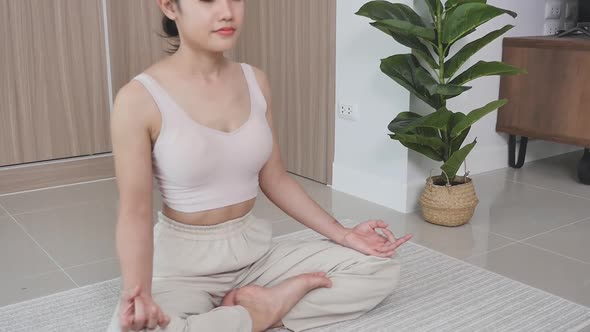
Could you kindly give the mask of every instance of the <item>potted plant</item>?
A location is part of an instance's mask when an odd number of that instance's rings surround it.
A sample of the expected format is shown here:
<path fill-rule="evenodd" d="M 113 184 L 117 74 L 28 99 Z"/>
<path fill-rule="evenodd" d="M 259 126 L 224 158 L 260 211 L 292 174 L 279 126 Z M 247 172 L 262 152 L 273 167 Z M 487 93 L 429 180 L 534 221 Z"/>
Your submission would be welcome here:
<path fill-rule="evenodd" d="M 430 16 L 424 19 L 407 5 L 385 1 L 371 1 L 362 6 L 356 14 L 374 20 L 370 24 L 412 50 L 412 54 L 397 54 L 381 60 L 381 71 L 431 107 L 433 112 L 425 116 L 412 112 L 403 112 L 389 123 L 390 137 L 410 149 L 441 163 L 442 174 L 430 177 L 420 199 L 424 219 L 432 223 L 448 226 L 457 226 L 467 223 L 472 217 L 478 201 L 473 184 L 467 173 L 463 176 L 457 176 L 458 170 L 477 143 L 476 139 L 468 144 L 463 144 L 473 124 L 484 116 L 506 104 L 507 100 L 496 100 L 466 114 L 447 109 L 447 100 L 458 96 L 471 88 L 468 83 L 480 77 L 495 75 L 515 75 L 525 71 L 504 63 L 480 61 L 461 72 L 462 66 L 477 52 L 514 26 L 507 25 L 461 47 L 456 47 L 457 42 L 474 32 L 481 25 L 503 14 L 517 17 L 517 13 L 489 5 L 483 0 L 448 0 L 444 4 L 439 0 L 425 0 Z"/>

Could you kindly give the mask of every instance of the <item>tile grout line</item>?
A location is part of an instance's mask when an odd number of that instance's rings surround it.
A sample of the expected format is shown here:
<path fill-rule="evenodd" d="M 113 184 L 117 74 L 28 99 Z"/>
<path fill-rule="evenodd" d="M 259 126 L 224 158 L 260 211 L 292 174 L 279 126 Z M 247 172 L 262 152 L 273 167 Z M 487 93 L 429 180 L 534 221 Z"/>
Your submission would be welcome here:
<path fill-rule="evenodd" d="M 481 226 L 477 225 L 472 225 L 472 226 L 477 228 L 481 231 L 485 231 L 491 234 L 505 238 L 511 240 L 515 242 L 523 242 L 536 237 L 547 234 L 548 233 L 579 223 L 586 221 L 590 221 L 590 217 L 588 217 L 583 219 L 577 220 L 568 224 L 563 225 L 534 235 L 528 237 L 520 240 L 492 231 L 486 230 Z"/>
<path fill-rule="evenodd" d="M 17 224 L 27 235 L 54 263 L 74 284 L 78 289 L 80 286 L 74 280 L 63 268 L 36 240 L 16 219 L 16 218 L 9 213 L 1 204 L 0 208 L 6 212 L 8 214 L 9 218 L 13 220 L 13 222 Z"/>
<path fill-rule="evenodd" d="M 95 180 L 87 181 L 61 185 L 46 187 L 34 189 L 8 193 L 2 194 L 0 194 L 0 197 L 2 197 L 20 194 L 24 194 L 34 192 L 47 190 L 52 189 L 56 189 L 70 187 L 80 185 L 96 183 L 100 182 L 104 182 L 115 179 L 115 177 L 111 177 L 109 178 L 99 179 Z"/>
<path fill-rule="evenodd" d="M 590 265 L 590 263 L 571 257 L 540 247 L 527 243 L 519 241 L 514 242 L 491 250 L 481 253 L 476 254 L 463 259 L 464 260 L 466 260 L 489 254 L 490 253 L 497 251 L 516 244 L 521 244 L 523 245 L 532 247 L 539 250 L 545 251 L 558 256 L 571 260 L 575 261 L 584 265 Z"/>
<path fill-rule="evenodd" d="M 41 277 L 46 275 L 58 272 L 62 272 L 59 268 L 58 269 L 52 270 L 47 271 L 42 273 L 29 275 L 22 276 L 21 278 L 30 279 Z"/>
<path fill-rule="evenodd" d="M 472 255 L 462 259 L 463 260 L 471 259 L 472 258 L 485 255 L 518 243 L 526 245 L 552 253 L 565 258 L 569 259 L 588 265 L 589 263 L 579 259 L 565 255 L 540 247 L 524 242 L 525 241 L 535 237 L 543 235 L 575 224 L 590 220 L 590 217 L 585 217 L 587 218 L 580 219 L 565 225 L 560 226 L 532 236 L 525 238 L 521 240 L 515 239 L 508 236 L 484 229 L 481 225 L 472 224 L 473 227 L 480 232 L 484 232 L 498 236 L 513 242 L 509 243 L 494 249 Z M 347 216 L 342 218 L 348 218 Z M 440 251 L 433 249 L 438 252 Z"/>
<path fill-rule="evenodd" d="M 580 220 L 578 220 L 569 224 L 564 225 L 551 230 L 546 231 L 524 239 L 520 240 L 517 241 L 522 242 L 523 242 L 536 237 L 547 234 L 548 233 L 576 224 L 581 223 L 585 221 L 589 221 L 590 219 L 590 217 L 585 218 Z"/>
<path fill-rule="evenodd" d="M 102 202 L 105 203 L 118 203 L 118 198 L 115 202 L 111 202 L 107 200 L 95 198 L 95 199 L 86 200 L 82 200 L 74 203 L 69 203 L 64 205 L 60 205 L 56 204 L 51 207 L 36 209 L 38 210 L 28 210 L 23 212 L 13 213 L 10 215 L 15 216 L 21 216 L 31 214 L 43 213 L 61 209 L 72 208 L 74 207 L 88 205 L 92 203 Z"/>
<path fill-rule="evenodd" d="M 66 268 L 69 269 L 83 267 L 94 264 L 96 264 L 112 260 L 116 260 L 119 258 L 115 257 L 110 257 L 106 258 L 93 261 L 86 263 L 79 264 L 72 266 Z"/>
<path fill-rule="evenodd" d="M 518 243 L 529 246 L 555 254 L 562 257 L 570 259 L 575 261 L 580 262 L 586 265 L 590 264 L 590 263 L 585 262 L 578 259 L 561 254 L 524 242 L 532 238 L 540 236 L 560 229 L 566 227 L 579 223 L 590 220 L 590 218 L 585 218 L 565 225 L 534 235 L 521 240 L 519 240 L 500 234 L 488 230 L 489 233 L 509 239 L 516 242 L 514 242 L 506 245 L 481 253 L 470 256 L 464 259 L 465 260 L 485 255 L 492 252 L 499 250 Z M 513 180 L 508 178 L 504 176 L 504 180 L 510 182 L 520 184 L 529 187 L 541 190 L 557 193 L 582 199 L 589 200 L 588 198 L 583 197 L 571 194 L 548 188 L 538 186 L 523 182 Z"/>
<path fill-rule="evenodd" d="M 464 260 L 466 260 L 489 254 L 490 253 L 494 252 L 507 247 L 515 244 L 519 242 L 517 241 L 499 247 L 488 251 L 472 255 L 468 257 L 463 259 Z"/>
<path fill-rule="evenodd" d="M 530 239 L 552 232 L 556 230 L 570 226 L 579 223 L 590 220 L 590 218 L 585 218 L 556 228 L 551 230 L 540 233 L 526 238 L 521 240 L 514 239 L 488 230 L 489 233 L 509 239 L 515 242 L 502 246 L 482 253 L 481 253 L 470 256 L 464 259 L 468 259 L 486 254 L 505 248 L 512 245 L 520 243 L 521 244 L 530 246 L 550 253 L 582 263 L 588 266 L 590 263 L 582 260 L 552 251 L 548 249 L 540 247 L 536 245 L 525 242 Z"/>
<path fill-rule="evenodd" d="M 526 243 L 520 243 L 524 245 L 525 245 L 541 250 L 557 255 L 572 260 L 579 262 L 585 265 L 590 265 L 590 263 L 588 262 L 583 261 L 579 259 L 567 256 L 566 255 L 555 252 L 552 251 L 532 244 Z"/>
<path fill-rule="evenodd" d="M 537 189 L 565 195 L 578 198 L 585 200 L 590 200 L 590 198 L 585 197 L 576 195 L 574 194 L 568 193 L 553 189 L 539 186 L 528 183 L 523 182 L 505 178 L 505 180 L 511 182 Z"/>

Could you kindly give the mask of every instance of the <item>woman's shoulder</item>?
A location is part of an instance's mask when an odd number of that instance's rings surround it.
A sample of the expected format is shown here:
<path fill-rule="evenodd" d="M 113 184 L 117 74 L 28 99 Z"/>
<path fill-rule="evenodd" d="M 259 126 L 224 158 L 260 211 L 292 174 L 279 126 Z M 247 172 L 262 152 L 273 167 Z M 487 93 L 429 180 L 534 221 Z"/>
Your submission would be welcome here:
<path fill-rule="evenodd" d="M 125 85 L 121 87 L 117 94 L 116 99 L 120 100 L 121 103 L 134 108 L 158 107 L 151 96 L 149 91 L 141 80 L 137 79 L 139 76 L 146 75 L 151 78 L 155 78 L 159 76 L 159 73 L 164 65 L 164 60 L 162 59 L 145 69 L 140 73 L 130 79 Z"/>
<path fill-rule="evenodd" d="M 119 89 L 115 97 L 113 110 L 118 109 L 136 110 L 148 107 L 153 103 L 150 96 L 148 91 L 145 88 L 142 83 L 135 79 L 132 79 Z"/>
<path fill-rule="evenodd" d="M 157 123 L 159 114 L 158 107 L 149 92 L 141 82 L 135 79 L 132 79 L 119 89 L 114 100 L 112 112 L 111 116 L 114 122 L 131 121 L 135 122 L 136 125 L 141 125 L 146 128 L 152 128 Z"/>
<path fill-rule="evenodd" d="M 255 75 L 256 80 L 268 102 L 269 98 L 270 100 L 270 85 L 268 77 L 266 73 L 260 68 L 250 64 L 246 63 L 243 63 L 251 67 Z"/>
<path fill-rule="evenodd" d="M 260 68 L 256 66 L 249 63 L 243 62 L 233 62 L 242 65 L 250 66 L 256 75 L 258 79 L 259 75 L 261 77 L 266 76 L 266 73 Z"/>

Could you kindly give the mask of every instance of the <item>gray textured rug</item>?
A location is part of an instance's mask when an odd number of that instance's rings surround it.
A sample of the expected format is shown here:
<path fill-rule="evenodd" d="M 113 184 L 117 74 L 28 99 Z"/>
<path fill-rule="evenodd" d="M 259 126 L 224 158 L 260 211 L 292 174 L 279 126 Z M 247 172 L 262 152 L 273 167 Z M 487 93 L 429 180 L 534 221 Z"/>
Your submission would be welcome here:
<path fill-rule="evenodd" d="M 330 331 L 346 332 L 385 331 L 579 331 L 590 326 L 590 308 L 585 307 L 434 251 L 410 242 L 398 249 L 403 261 L 401 280 L 398 290 L 373 310 L 357 320 L 344 322 L 313 330 L 325 332 Z M 119 293 L 119 279 L 104 282 L 25 302 L 0 308 L 0 331 L 14 332 L 21 331 L 104 331 L 111 317 Z M 280 239 L 314 239 L 322 237 L 310 229 L 276 238 Z M 277 329 L 273 331 L 289 331 Z"/>

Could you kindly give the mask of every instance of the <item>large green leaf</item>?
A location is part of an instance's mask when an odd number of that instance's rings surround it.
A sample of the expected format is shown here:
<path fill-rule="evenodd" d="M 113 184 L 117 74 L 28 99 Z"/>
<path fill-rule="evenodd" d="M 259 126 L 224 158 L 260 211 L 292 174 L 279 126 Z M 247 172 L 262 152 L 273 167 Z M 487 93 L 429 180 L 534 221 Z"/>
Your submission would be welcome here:
<path fill-rule="evenodd" d="M 472 111 L 454 125 L 451 131 L 451 137 L 456 137 L 460 135 L 464 130 L 472 126 L 476 122 L 486 115 L 504 105 L 509 101 L 505 99 L 494 101 L 489 103 L 483 107 Z"/>
<path fill-rule="evenodd" d="M 450 10 L 446 16 L 444 22 L 444 27 L 442 33 L 443 44 L 451 44 L 467 34 L 474 29 L 494 18 L 503 14 L 508 14 L 515 18 L 517 14 L 511 11 L 499 8 L 482 3 L 466 3 L 457 6 Z"/>
<path fill-rule="evenodd" d="M 485 76 L 500 75 L 514 75 L 526 72 L 522 69 L 500 62 L 494 61 L 492 62 L 480 61 L 453 79 L 449 84 L 462 85 L 477 78 Z"/>
<path fill-rule="evenodd" d="M 423 44 L 420 39 L 407 33 L 402 32 L 393 30 L 384 25 L 371 25 L 391 36 L 399 43 L 412 49 L 415 55 L 426 62 L 433 69 L 438 69 L 439 67 L 438 63 L 436 62 L 427 46 Z"/>
<path fill-rule="evenodd" d="M 411 22 L 395 19 L 387 19 L 369 23 L 378 28 L 383 31 L 387 30 L 422 38 L 430 41 L 434 40 L 435 34 L 434 29 L 421 26 L 413 24 Z"/>
<path fill-rule="evenodd" d="M 388 126 L 388 128 L 391 132 L 396 133 L 402 132 L 407 126 L 423 116 L 413 112 L 401 112 L 392 120 Z"/>
<path fill-rule="evenodd" d="M 438 129 L 426 127 L 417 127 L 410 131 L 410 133 L 416 133 L 416 134 L 428 137 L 436 137 L 440 138 L 439 131 Z"/>
<path fill-rule="evenodd" d="M 433 57 L 429 50 L 423 45 L 426 49 L 421 49 L 413 48 L 413 54 L 414 54 L 421 59 L 427 63 L 433 70 L 437 70 L 440 68 L 439 65 Z"/>
<path fill-rule="evenodd" d="M 403 128 L 397 129 L 396 133 L 405 134 L 413 132 L 420 128 L 430 128 L 440 130 L 446 130 L 448 122 L 452 114 L 453 113 L 445 109 L 441 109 L 422 117 L 410 122 Z"/>
<path fill-rule="evenodd" d="M 443 109 L 424 117 L 418 114 L 411 112 L 402 112 L 389 124 L 388 129 L 395 133 L 389 136 L 399 141 L 403 145 L 436 161 L 444 161 L 445 152 L 448 148 L 439 135 L 439 130 L 443 129 L 451 115 L 449 111 Z"/>
<path fill-rule="evenodd" d="M 463 131 L 460 135 L 456 137 L 451 140 L 451 145 L 449 153 L 451 155 L 460 149 L 461 149 L 462 146 L 469 133 L 471 128 L 469 127 Z"/>
<path fill-rule="evenodd" d="M 446 173 L 450 180 L 454 179 L 460 167 L 465 160 L 467 156 L 475 146 L 478 140 L 474 140 L 473 142 L 465 146 L 451 155 L 450 157 L 441 168 Z"/>
<path fill-rule="evenodd" d="M 409 22 L 414 25 L 425 27 L 426 26 L 420 16 L 410 7 L 404 4 L 397 3 L 393 3 L 386 1 L 370 1 L 362 6 L 355 15 L 368 17 L 376 21 L 391 19 L 396 19 Z"/>
<path fill-rule="evenodd" d="M 445 52 L 444 56 L 446 57 L 444 58 L 448 57 L 451 51 L 451 48 L 459 39 L 456 40 L 449 43 L 442 42 L 443 48 Z M 445 11 L 444 18 L 450 17 L 454 14 L 453 13 L 458 6 L 458 4 L 450 8 Z M 463 37 L 467 36 L 476 31 L 476 30 L 477 29 L 473 28 L 465 33 L 461 36 Z M 443 30 L 446 25 L 446 22 L 443 18 Z"/>
<path fill-rule="evenodd" d="M 417 152 L 422 154 L 431 159 L 437 161 L 443 161 L 442 156 L 440 155 L 430 147 L 417 144 L 402 142 L 401 140 L 400 143 L 409 149 L 410 149 Z M 391 138 L 394 139 L 393 136 L 395 135 L 390 135 Z"/>
<path fill-rule="evenodd" d="M 470 130 L 469 126 L 468 128 L 463 131 L 460 135 L 456 137 L 451 139 L 451 146 L 448 153 L 451 155 L 460 149 Z M 448 127 L 447 132 L 450 133 L 455 126 L 467 116 L 464 113 L 458 112 L 452 115 Z"/>
<path fill-rule="evenodd" d="M 433 98 L 426 89 L 426 88 L 421 85 L 416 76 L 416 72 L 419 70 L 426 71 L 420 64 L 413 54 L 399 54 L 381 60 L 381 71 L 387 75 L 399 84 L 432 107 L 436 109 L 440 108 L 440 102 L 437 98 Z"/>
<path fill-rule="evenodd" d="M 445 9 L 448 10 L 449 10 L 457 6 L 467 3 L 486 3 L 486 0 L 447 0 L 445 4 Z"/>
<path fill-rule="evenodd" d="M 446 147 L 445 143 L 438 137 L 429 137 L 416 134 L 394 134 L 389 136 L 392 138 L 399 141 L 404 143 L 415 144 L 428 147 L 434 151 L 435 151 L 440 155 L 445 151 Z"/>
<path fill-rule="evenodd" d="M 376 21 L 391 19 L 395 19 L 405 21 L 417 26 L 426 27 L 422 19 L 413 9 L 406 5 L 397 3 L 392 3 L 385 1 L 371 1 L 362 6 L 356 14 L 362 16 L 368 17 Z M 394 30 L 382 25 L 375 27 L 393 37 L 399 43 L 412 49 L 416 55 L 427 63 L 433 69 L 438 69 L 439 65 L 434 59 L 428 47 L 421 42 L 420 39 L 408 33 L 403 32 L 398 29 Z"/>
<path fill-rule="evenodd" d="M 489 33 L 483 37 L 472 42 L 466 45 L 460 50 L 449 60 L 445 64 L 445 78 L 451 78 L 463 64 L 468 61 L 468 59 L 488 44 L 514 27 L 513 25 L 507 25 L 502 28 Z"/>
<path fill-rule="evenodd" d="M 455 97 L 472 88 L 471 86 L 465 86 L 449 84 L 440 84 L 432 88 L 432 92 L 431 93 L 429 88 L 430 93 L 434 95 L 440 95 L 444 96 L 448 99 Z"/>
<path fill-rule="evenodd" d="M 449 84 L 439 84 L 429 73 L 424 71 L 419 70 L 416 72 L 416 76 L 421 85 L 422 85 L 426 88 L 430 95 L 438 95 L 448 97 L 455 97 L 468 90 L 472 88 L 468 86 L 464 86 Z"/>
<path fill-rule="evenodd" d="M 439 0 L 425 0 L 426 3 L 430 12 L 432 18 L 435 18 L 437 15 L 437 5 L 439 5 L 442 13 L 443 8 L 444 8 L 441 1 Z"/>

